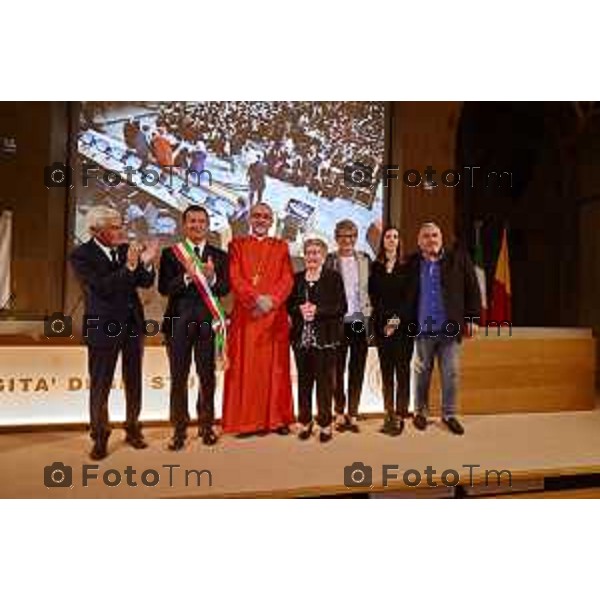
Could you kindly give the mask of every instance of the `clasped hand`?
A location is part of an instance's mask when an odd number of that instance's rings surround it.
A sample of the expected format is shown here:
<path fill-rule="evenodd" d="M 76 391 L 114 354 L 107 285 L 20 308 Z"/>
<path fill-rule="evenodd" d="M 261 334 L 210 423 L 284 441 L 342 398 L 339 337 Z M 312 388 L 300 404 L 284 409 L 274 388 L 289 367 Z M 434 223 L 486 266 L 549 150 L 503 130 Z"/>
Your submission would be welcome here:
<path fill-rule="evenodd" d="M 256 318 L 265 315 L 273 309 L 274 305 L 272 297 L 268 295 L 259 295 L 256 300 L 254 308 L 251 314 Z"/>
<path fill-rule="evenodd" d="M 316 309 L 317 309 L 316 305 L 312 303 L 307 301 L 307 302 L 303 303 L 299 308 L 304 320 L 308 322 L 313 321 L 315 317 Z"/>

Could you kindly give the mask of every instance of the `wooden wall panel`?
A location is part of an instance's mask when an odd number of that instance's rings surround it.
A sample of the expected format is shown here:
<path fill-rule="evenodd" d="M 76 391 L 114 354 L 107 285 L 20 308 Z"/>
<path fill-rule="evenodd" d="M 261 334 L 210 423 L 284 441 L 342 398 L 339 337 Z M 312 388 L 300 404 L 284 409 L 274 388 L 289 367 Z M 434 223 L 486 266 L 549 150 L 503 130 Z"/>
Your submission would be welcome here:
<path fill-rule="evenodd" d="M 447 169 L 455 168 L 455 149 L 456 131 L 462 103 L 458 102 L 392 102 L 391 107 L 391 133 L 390 162 L 399 165 L 399 179 L 390 183 L 390 216 L 393 223 L 401 227 L 407 250 L 415 249 L 418 229 L 422 222 L 432 220 L 440 225 L 448 243 L 452 243 L 455 238 L 455 225 L 454 188 L 441 185 L 441 173 Z M 423 186 L 411 187 L 402 183 L 402 175 L 406 170 L 417 169 L 423 174 L 429 164 L 437 171 L 433 178 L 440 183 L 434 190 L 426 191 Z"/>
<path fill-rule="evenodd" d="M 1 189 L 2 206 L 13 211 L 13 291 L 15 295 L 15 317 L 30 318 L 61 310 L 63 305 L 65 232 L 67 203 L 67 190 L 63 188 L 47 189 L 44 182 L 44 167 L 55 161 L 65 162 L 67 150 L 67 102 L 0 102 L 0 122 L 3 130 L 10 130 L 16 136 L 17 150 L 16 158 L 0 183 Z"/>

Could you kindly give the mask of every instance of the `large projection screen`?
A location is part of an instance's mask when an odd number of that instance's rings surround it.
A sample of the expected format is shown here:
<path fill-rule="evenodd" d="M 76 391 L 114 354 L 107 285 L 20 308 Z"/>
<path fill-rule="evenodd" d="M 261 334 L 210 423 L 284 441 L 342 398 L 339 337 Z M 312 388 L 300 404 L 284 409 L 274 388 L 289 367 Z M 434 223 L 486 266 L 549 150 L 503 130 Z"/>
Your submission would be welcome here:
<path fill-rule="evenodd" d="M 226 250 L 232 237 L 248 233 L 248 208 L 260 198 L 272 206 L 276 219 L 271 233 L 288 241 L 295 269 L 301 268 L 302 243 L 306 237 L 321 236 L 333 251 L 335 222 L 351 218 L 359 229 L 356 248 L 375 256 L 384 219 L 385 191 L 381 176 L 386 157 L 387 106 L 385 102 L 315 102 L 209 101 L 205 102 L 81 102 L 75 116 L 71 233 L 70 246 L 86 241 L 86 214 L 93 205 L 104 204 L 117 209 L 122 215 L 131 240 L 158 239 L 161 245 L 171 244 L 179 237 L 182 211 L 191 204 L 204 205 L 211 217 L 210 241 Z M 147 319 L 161 319 L 165 301 L 153 290 L 141 292 Z M 81 295 L 73 281 L 68 281 L 66 311 L 76 314 L 81 308 Z"/>
<path fill-rule="evenodd" d="M 359 228 L 358 248 L 373 255 L 377 245 L 383 213 L 384 193 L 380 175 L 385 156 L 386 107 L 384 102 L 230 102 L 83 102 L 78 126 L 75 189 L 74 243 L 86 239 L 85 216 L 88 209 L 98 203 L 110 204 L 122 213 L 132 238 L 157 237 L 164 243 L 171 243 L 178 234 L 181 213 L 189 204 L 201 204 L 209 210 L 214 242 L 225 248 L 232 237 L 247 232 L 246 216 L 249 206 L 261 196 L 274 209 L 276 217 L 272 234 L 288 240 L 292 256 L 301 256 L 302 240 L 311 233 L 323 238 L 333 247 L 334 223 L 343 218 L 351 218 Z M 364 166 L 371 179 L 356 184 L 347 177 L 356 164 Z M 121 174 L 121 182 L 110 175 L 113 171 Z M 88 179 L 81 171 L 83 165 L 88 165 Z"/>

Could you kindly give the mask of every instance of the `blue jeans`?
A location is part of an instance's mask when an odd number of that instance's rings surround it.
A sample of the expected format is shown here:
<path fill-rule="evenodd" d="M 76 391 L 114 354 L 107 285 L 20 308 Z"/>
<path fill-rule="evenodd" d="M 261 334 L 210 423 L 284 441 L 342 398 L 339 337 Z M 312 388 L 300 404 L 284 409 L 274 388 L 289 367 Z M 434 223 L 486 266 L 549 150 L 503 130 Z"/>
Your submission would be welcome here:
<path fill-rule="evenodd" d="M 455 415 L 456 403 L 456 393 L 458 373 L 458 361 L 459 341 L 454 337 L 448 337 L 440 333 L 437 337 L 422 335 L 415 337 L 413 358 L 411 364 L 411 386 L 414 391 L 416 413 L 427 414 L 429 406 L 428 400 L 431 376 L 435 357 L 437 356 L 441 378 L 442 396 L 442 417 L 446 419 Z"/>

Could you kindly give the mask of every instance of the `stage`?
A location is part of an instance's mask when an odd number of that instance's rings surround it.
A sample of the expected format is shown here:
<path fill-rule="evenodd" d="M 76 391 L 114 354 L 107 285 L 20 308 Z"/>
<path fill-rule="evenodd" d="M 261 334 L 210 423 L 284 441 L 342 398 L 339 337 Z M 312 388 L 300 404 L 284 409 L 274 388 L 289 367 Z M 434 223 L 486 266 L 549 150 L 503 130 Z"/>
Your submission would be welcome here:
<path fill-rule="evenodd" d="M 546 491 L 548 478 L 600 474 L 600 413 L 595 404 L 596 341 L 589 329 L 516 328 L 485 333 L 462 344 L 459 398 L 467 435 L 455 438 L 437 420 L 439 401 L 439 381 L 436 369 L 431 390 L 432 424 L 424 434 L 408 423 L 404 434 L 396 439 L 380 434 L 382 403 L 379 370 L 375 347 L 370 349 L 361 404 L 361 434 L 338 433 L 330 443 L 322 446 L 315 437 L 307 442 L 274 435 L 246 439 L 224 436 L 216 447 L 206 448 L 194 436 L 182 453 L 170 453 L 166 449 L 171 430 L 167 427 L 169 374 L 164 348 L 149 339 L 144 358 L 144 406 L 142 414 L 150 447 L 138 452 L 123 444 L 124 432 L 116 428 L 109 445 L 110 456 L 97 467 L 87 468 L 88 486 L 83 485 L 84 465 L 89 463 L 90 442 L 85 430 L 88 400 L 85 346 L 41 338 L 42 324 L 37 327 L 38 339 L 6 336 L 0 343 L 0 497 L 48 498 L 271 497 L 353 496 L 386 497 L 444 497 L 501 495 L 505 492 L 538 494 Z M 46 487 L 43 469 L 57 461 L 72 467 L 72 480 L 67 487 Z M 372 466 L 372 480 L 368 486 L 345 486 L 345 468 L 357 462 Z M 119 423 L 124 417 L 123 389 L 117 376 L 110 398 L 111 421 Z M 223 372 L 218 372 L 215 415 L 220 416 Z M 190 414 L 194 414 L 196 381 L 190 377 Z M 497 484 L 498 475 L 486 475 L 486 470 L 503 471 Z M 405 481 L 404 472 L 414 470 L 410 478 Z M 421 485 L 412 487 L 419 476 Z M 446 470 L 446 484 L 440 478 Z"/>
<path fill-rule="evenodd" d="M 166 449 L 170 430 L 161 426 L 147 427 L 146 432 L 150 446 L 147 450 L 135 451 L 123 443 L 123 430 L 114 431 L 109 444 L 110 456 L 87 473 L 98 477 L 89 481 L 88 487 L 82 486 L 83 464 L 92 464 L 87 455 L 90 445 L 89 439 L 84 431 L 42 431 L 31 433 L 5 433 L 0 436 L 0 498 L 226 498 L 343 496 L 394 497 L 447 497 L 469 496 L 540 497 L 549 478 L 600 474 L 600 409 L 591 411 L 533 414 L 472 415 L 464 417 L 466 433 L 463 437 L 452 436 L 434 419 L 426 432 L 416 431 L 410 422 L 401 437 L 390 438 L 379 433 L 380 419 L 368 419 L 361 422 L 362 433 L 338 433 L 330 443 L 321 445 L 316 437 L 304 442 L 291 435 L 286 437 L 274 435 L 244 439 L 226 436 L 213 448 L 204 447 L 196 438 L 190 439 L 184 451 L 175 454 Z M 72 487 L 47 488 L 44 482 L 44 468 L 57 461 L 72 467 Z M 356 462 L 372 467 L 372 487 L 345 487 L 344 468 Z M 414 489 L 403 482 L 403 473 L 411 468 L 423 474 L 420 486 Z M 446 470 L 456 470 L 460 476 L 460 488 L 444 486 L 440 475 Z M 111 488 L 101 481 L 110 468 L 118 470 L 122 479 L 120 485 Z M 151 469 L 158 473 L 160 480 L 154 488 L 142 483 L 142 472 Z M 511 472 L 512 487 L 508 486 L 508 474 L 502 473 L 500 489 L 496 486 L 497 476 L 491 474 L 485 486 L 485 469 Z M 399 466 L 388 470 L 398 477 L 383 487 L 382 464 Z M 125 470 L 129 465 L 137 472 L 130 477 L 137 487 L 128 486 Z M 430 477 L 437 488 L 428 486 L 425 473 L 429 466 L 437 472 Z M 600 497 L 599 489 L 585 489 L 586 497 Z M 185 486 L 185 469 L 205 472 L 198 477 L 192 472 Z M 116 473 L 107 473 L 109 483 L 116 481 Z M 145 481 L 152 484 L 154 475 L 148 473 Z"/>

